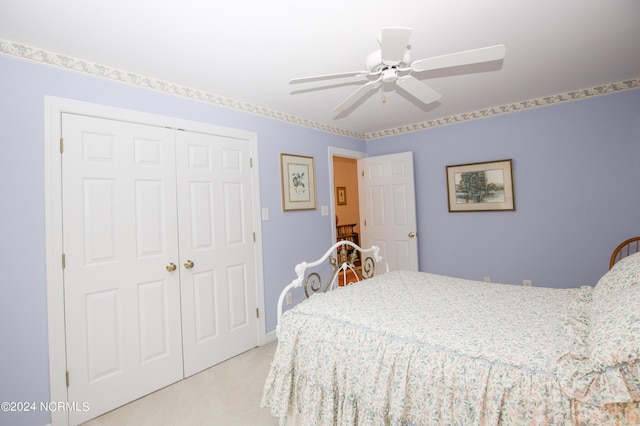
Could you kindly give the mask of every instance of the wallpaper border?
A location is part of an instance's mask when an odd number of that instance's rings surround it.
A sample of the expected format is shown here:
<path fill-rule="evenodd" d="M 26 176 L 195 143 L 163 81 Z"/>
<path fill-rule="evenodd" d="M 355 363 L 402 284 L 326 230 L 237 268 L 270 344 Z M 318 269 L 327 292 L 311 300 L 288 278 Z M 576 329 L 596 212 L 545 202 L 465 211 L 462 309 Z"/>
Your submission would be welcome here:
<path fill-rule="evenodd" d="M 374 139 L 436 127 L 446 125 L 513 112 L 540 107 L 602 95 L 639 88 L 640 86 L 640 78 L 632 79 L 608 84 L 591 88 L 578 90 L 519 102 L 511 104 L 488 108 L 468 113 L 465 113 L 440 119 L 417 123 L 383 131 L 370 133 L 365 135 L 367 140 Z"/>
<path fill-rule="evenodd" d="M 255 114 L 268 118 L 275 119 L 318 130 L 363 140 L 377 139 L 481 118 L 545 106 L 632 89 L 640 87 L 640 78 L 636 78 L 595 87 L 494 107 L 443 118 L 365 134 L 335 127 L 244 102 L 129 72 L 48 51 L 38 48 L 0 38 L 0 54 L 2 54 L 49 65 L 163 92 Z"/>

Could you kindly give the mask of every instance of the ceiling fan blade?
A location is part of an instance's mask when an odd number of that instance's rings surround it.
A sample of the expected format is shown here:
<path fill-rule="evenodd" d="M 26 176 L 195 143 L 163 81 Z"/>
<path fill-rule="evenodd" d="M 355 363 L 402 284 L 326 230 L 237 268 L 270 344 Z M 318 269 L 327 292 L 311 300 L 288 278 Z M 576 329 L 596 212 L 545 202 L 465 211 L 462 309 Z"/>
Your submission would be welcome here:
<path fill-rule="evenodd" d="M 429 104 L 438 100 L 441 98 L 441 94 L 410 75 L 406 75 L 398 78 L 395 84 L 425 104 Z"/>
<path fill-rule="evenodd" d="M 303 83 L 316 81 L 329 79 L 349 77 L 360 76 L 364 76 L 369 73 L 366 71 L 355 71 L 351 72 L 347 72 L 331 74 L 314 76 L 298 78 L 291 79 L 289 82 L 291 84 Z"/>
<path fill-rule="evenodd" d="M 381 54 L 382 62 L 387 65 L 397 65 L 401 63 L 404 57 L 409 44 L 409 40 L 411 35 L 412 29 L 410 28 L 402 28 L 388 27 L 381 30 Z"/>
<path fill-rule="evenodd" d="M 356 103 L 359 100 L 365 96 L 370 92 L 376 90 L 380 85 L 381 78 L 374 81 L 369 82 L 362 86 L 348 97 L 341 103 L 332 110 L 335 112 L 342 112 L 346 110 Z"/>
<path fill-rule="evenodd" d="M 505 55 L 505 45 L 496 45 L 487 47 L 465 51 L 433 57 L 415 61 L 411 64 L 411 70 L 417 72 L 451 67 L 479 63 L 503 59 Z"/>

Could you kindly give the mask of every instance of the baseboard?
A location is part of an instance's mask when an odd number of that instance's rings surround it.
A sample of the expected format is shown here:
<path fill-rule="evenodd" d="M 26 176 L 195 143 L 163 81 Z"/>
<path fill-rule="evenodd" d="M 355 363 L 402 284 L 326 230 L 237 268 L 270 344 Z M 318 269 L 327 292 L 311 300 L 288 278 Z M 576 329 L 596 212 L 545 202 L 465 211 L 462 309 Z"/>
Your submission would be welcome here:
<path fill-rule="evenodd" d="M 275 341 L 277 340 L 277 336 L 275 330 L 272 331 L 265 334 L 265 345 Z"/>

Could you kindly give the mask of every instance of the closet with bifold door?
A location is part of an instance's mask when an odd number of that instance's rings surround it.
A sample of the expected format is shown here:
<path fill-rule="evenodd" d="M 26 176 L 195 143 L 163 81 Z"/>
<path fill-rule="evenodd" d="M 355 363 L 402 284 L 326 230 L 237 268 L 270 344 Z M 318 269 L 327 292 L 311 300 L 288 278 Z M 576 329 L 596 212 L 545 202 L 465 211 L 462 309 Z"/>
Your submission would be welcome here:
<path fill-rule="evenodd" d="M 70 424 L 80 423 L 209 367 L 257 345 L 256 291 L 257 280 L 252 177 L 249 141 L 226 136 L 178 130 L 158 126 L 62 113 L 62 221 L 64 253 L 64 292 L 68 386 L 68 401 L 87 402 L 91 410 L 69 413 Z"/>

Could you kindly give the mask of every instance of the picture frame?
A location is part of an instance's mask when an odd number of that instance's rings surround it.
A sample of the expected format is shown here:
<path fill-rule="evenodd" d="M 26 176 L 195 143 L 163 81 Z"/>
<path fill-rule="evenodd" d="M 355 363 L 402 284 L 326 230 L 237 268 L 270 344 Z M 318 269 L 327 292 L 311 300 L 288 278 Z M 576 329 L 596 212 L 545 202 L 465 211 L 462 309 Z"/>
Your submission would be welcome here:
<path fill-rule="evenodd" d="M 305 210 L 316 209 L 316 191 L 314 157 L 286 154 L 282 153 L 280 157 L 281 163 L 282 193 L 282 203 L 284 211 Z"/>
<path fill-rule="evenodd" d="M 513 186 L 512 159 L 446 166 L 449 212 L 503 211 L 515 211 L 515 200 Z"/>
<path fill-rule="evenodd" d="M 346 187 L 336 187 L 336 197 L 337 205 L 346 205 L 347 203 Z"/>

